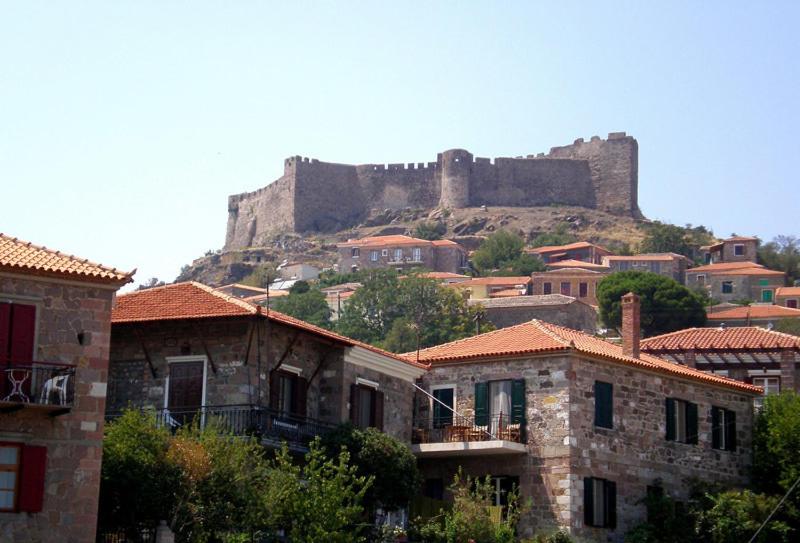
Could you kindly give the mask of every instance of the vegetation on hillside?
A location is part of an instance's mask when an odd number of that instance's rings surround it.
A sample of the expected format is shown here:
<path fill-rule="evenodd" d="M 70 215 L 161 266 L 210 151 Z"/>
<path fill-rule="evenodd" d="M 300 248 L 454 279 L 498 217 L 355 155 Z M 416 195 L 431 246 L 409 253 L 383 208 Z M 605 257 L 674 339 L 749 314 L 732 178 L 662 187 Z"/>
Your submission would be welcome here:
<path fill-rule="evenodd" d="M 685 256 L 691 261 L 697 261 L 699 257 L 699 247 L 712 244 L 714 240 L 713 233 L 704 226 L 696 226 L 688 225 L 684 227 L 655 221 L 645 227 L 645 237 L 639 247 L 639 253 L 660 253 L 671 252 Z"/>
<path fill-rule="evenodd" d="M 786 273 L 790 285 L 800 278 L 800 239 L 794 236 L 781 235 L 776 237 L 771 242 L 761 245 L 758 250 L 758 262 L 771 269 L 782 271 Z"/>
<path fill-rule="evenodd" d="M 324 294 L 316 287 L 312 288 L 307 281 L 298 281 L 290 288 L 288 296 L 275 297 L 270 304 L 273 309 L 315 325 L 326 328 L 331 328 L 331 311 Z"/>
<path fill-rule="evenodd" d="M 524 252 L 525 242 L 520 236 L 505 230 L 500 230 L 487 237 L 473 255 L 472 261 L 475 268 L 481 275 L 510 276 L 520 276 L 529 275 L 535 271 L 544 271 L 544 265 L 540 259 Z"/>

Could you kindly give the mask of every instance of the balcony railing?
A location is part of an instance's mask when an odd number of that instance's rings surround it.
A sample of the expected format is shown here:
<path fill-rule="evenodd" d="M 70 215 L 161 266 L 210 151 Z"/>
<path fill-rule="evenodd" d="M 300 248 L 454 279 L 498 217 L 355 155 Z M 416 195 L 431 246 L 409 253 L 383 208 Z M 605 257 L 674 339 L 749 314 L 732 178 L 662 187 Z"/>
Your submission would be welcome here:
<path fill-rule="evenodd" d="M 238 436 L 253 436 L 259 438 L 266 445 L 279 446 L 285 441 L 292 450 L 305 450 L 315 437 L 324 435 L 334 429 L 335 425 L 310 418 L 281 412 L 267 407 L 250 404 L 237 404 L 232 405 L 168 408 L 154 410 L 157 423 L 175 431 L 180 427 L 197 423 L 202 427 L 215 423 L 220 430 Z M 122 414 L 118 412 L 106 414 L 106 420 L 113 420 Z"/>
<path fill-rule="evenodd" d="M 476 423 L 476 417 L 468 417 L 451 414 L 450 415 L 428 418 L 416 418 L 414 426 L 412 440 L 414 444 L 429 443 L 471 442 L 503 440 L 518 443 L 525 443 L 525 421 L 514 419 L 509 415 L 501 413 L 496 415 L 480 417 Z"/>
<path fill-rule="evenodd" d="M 74 397 L 75 365 L 40 362 L 29 362 L 27 363 L 0 363 L 0 412 L 10 412 L 29 407 L 33 407 L 46 410 L 53 416 L 68 412 L 73 405 Z"/>

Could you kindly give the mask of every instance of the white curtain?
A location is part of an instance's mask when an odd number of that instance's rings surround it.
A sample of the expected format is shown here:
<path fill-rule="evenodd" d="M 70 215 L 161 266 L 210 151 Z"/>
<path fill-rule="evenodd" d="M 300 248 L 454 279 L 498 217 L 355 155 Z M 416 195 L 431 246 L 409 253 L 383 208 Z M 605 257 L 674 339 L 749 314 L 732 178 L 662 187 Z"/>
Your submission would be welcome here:
<path fill-rule="evenodd" d="M 509 422 L 511 410 L 511 393 L 512 385 L 511 381 L 496 381 L 490 383 L 490 409 L 491 433 L 496 435 L 498 430 Z M 502 426 L 500 426 L 500 416 L 502 413 Z"/>

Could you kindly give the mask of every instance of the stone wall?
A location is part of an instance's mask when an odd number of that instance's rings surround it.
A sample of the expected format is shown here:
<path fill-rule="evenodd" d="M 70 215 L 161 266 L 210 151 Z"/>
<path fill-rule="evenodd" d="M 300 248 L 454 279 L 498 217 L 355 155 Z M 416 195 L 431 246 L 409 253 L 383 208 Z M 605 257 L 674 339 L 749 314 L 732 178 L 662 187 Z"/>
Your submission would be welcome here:
<path fill-rule="evenodd" d="M 513 158 L 476 158 L 466 150 L 454 149 L 439 153 L 436 162 L 412 164 L 376 164 L 350 165 L 329 163 L 297 156 L 285 160 L 283 176 L 265 188 L 254 192 L 231 196 L 225 249 L 236 250 L 263 243 L 268 234 L 291 231 L 335 231 L 356 225 L 375 209 L 401 209 L 407 207 L 430 209 L 438 206 L 453 208 L 475 207 L 483 205 L 528 207 L 561 204 L 596 208 L 622 215 L 641 216 L 638 206 L 638 145 L 635 139 L 622 133 L 612 133 L 606 141 L 596 136 L 588 142 L 579 139 L 572 145 L 553 148 L 550 153 Z"/>
<path fill-rule="evenodd" d="M 480 304 L 484 306 L 487 319 L 498 328 L 504 328 L 536 319 L 592 334 L 596 333 L 597 325 L 597 312 L 590 306 L 556 294 L 552 296 L 556 298 L 566 298 L 563 303 L 527 303 L 531 299 L 550 298 L 551 296 L 526 296 L 481 300 L 469 300 L 470 305 Z"/>
<path fill-rule="evenodd" d="M 47 280 L 31 280 L 0 276 L 0 299 L 37 305 L 37 333 L 34 357 L 35 361 L 76 364 L 74 404 L 69 413 L 50 418 L 46 413 L 32 408 L 0 415 L 0 440 L 47 447 L 47 454 L 43 510 L 38 513 L 0 513 L 0 540 L 33 543 L 61 542 L 94 543 L 96 529 L 107 375 L 110 328 L 110 312 L 115 290 Z M 78 340 L 78 333 L 83 333 L 83 345 Z"/>

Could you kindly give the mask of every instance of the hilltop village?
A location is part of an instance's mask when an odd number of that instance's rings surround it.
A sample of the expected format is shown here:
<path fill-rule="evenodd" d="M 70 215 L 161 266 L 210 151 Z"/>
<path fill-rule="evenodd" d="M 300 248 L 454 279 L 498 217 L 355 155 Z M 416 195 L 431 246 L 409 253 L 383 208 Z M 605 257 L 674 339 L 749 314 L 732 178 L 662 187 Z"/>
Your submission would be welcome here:
<path fill-rule="evenodd" d="M 220 458 L 212 437 L 193 440 L 192 427 L 231 436 L 235 451 L 258 449 L 246 464 L 280 450 L 299 465 L 317 465 L 320 442 L 344 431 L 392 444 L 380 447 L 409 460 L 408 494 L 389 498 L 403 484 L 380 482 L 399 466 L 367 473 L 383 491 L 351 498 L 375 500 L 348 520 L 373 541 L 436 541 L 436 525 L 458 522 L 454 512 L 476 491 L 450 484 L 462 477 L 485 482 L 479 509 L 496 542 L 561 534 L 557 541 L 621 541 L 652 521 L 647 499 L 669 499 L 671 515 L 692 504 L 694 483 L 740 490 L 753 484 L 755 424 L 765 397 L 798 390 L 800 302 L 797 269 L 782 269 L 764 260 L 763 244 L 757 237 L 736 235 L 719 239 L 703 228 L 679 228 L 646 221 L 638 206 L 638 143 L 622 132 L 525 157 L 480 159 L 461 149 L 440 153 L 436 162 L 414 165 L 341 165 L 294 157 L 286 160 L 284 176 L 264 189 L 230 197 L 226 246 L 199 259 L 171 284 L 153 280 L 129 291 L 134 274 L 43 247 L 9 232 L 0 238 L 0 540 L 63 541 L 180 541 L 204 523 L 197 500 Z M 136 413 L 148 413 L 152 426 L 134 448 L 144 455 L 151 440 L 165 439 L 163 462 L 174 462 L 190 485 L 179 503 L 150 511 L 124 497 L 158 465 L 156 454 L 140 473 L 135 455 L 119 456 L 104 440 L 137 427 Z M 230 498 L 240 480 L 220 478 L 211 495 L 234 506 L 215 535 L 264 533 L 284 542 L 315 523 L 293 512 L 267 519 L 239 514 L 248 507 Z M 323 492 L 312 483 L 322 472 L 308 469 L 297 493 Z M 109 461 L 126 476 L 115 488 Z M 594 228 L 591 239 L 575 239 Z"/>

